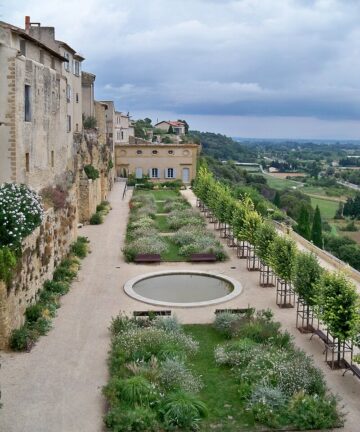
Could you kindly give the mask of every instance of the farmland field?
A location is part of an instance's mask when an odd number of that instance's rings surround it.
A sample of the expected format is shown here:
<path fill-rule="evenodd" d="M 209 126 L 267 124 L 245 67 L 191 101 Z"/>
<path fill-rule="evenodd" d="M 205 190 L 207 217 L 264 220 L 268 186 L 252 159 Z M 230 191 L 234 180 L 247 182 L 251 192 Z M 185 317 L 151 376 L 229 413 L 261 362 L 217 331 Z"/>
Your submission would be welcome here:
<path fill-rule="evenodd" d="M 321 213 L 322 219 L 333 219 L 338 208 L 338 202 L 330 200 L 319 198 L 311 197 L 311 203 L 314 209 L 315 209 L 316 205 L 318 205 Z"/>

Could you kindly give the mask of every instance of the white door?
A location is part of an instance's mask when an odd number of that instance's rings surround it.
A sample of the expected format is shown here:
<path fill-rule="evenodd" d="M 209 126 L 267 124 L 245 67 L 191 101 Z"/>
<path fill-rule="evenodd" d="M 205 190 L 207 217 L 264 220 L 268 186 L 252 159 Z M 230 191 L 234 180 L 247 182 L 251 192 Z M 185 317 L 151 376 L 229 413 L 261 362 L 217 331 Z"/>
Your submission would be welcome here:
<path fill-rule="evenodd" d="M 189 179 L 190 175 L 189 172 L 189 168 L 183 168 L 182 175 L 182 181 L 185 183 L 189 183 Z"/>

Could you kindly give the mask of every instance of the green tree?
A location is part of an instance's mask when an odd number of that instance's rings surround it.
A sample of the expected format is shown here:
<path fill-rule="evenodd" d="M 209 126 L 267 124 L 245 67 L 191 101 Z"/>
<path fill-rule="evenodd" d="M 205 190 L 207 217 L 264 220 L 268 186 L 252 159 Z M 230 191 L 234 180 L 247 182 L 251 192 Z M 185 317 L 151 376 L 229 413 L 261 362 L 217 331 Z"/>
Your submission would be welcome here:
<path fill-rule="evenodd" d="M 310 215 L 306 206 L 302 204 L 300 211 L 299 217 L 297 222 L 296 231 L 303 237 L 308 240 L 310 240 L 311 236 Z"/>
<path fill-rule="evenodd" d="M 316 256 L 312 253 L 298 252 L 296 262 L 293 279 L 294 290 L 306 305 L 304 317 L 306 324 L 306 329 L 309 330 L 310 326 L 310 308 L 315 305 L 317 289 L 317 284 L 319 283 L 322 273 L 322 269 L 319 264 Z"/>
<path fill-rule="evenodd" d="M 174 131 L 172 125 L 170 125 L 168 130 L 168 134 L 174 134 Z"/>
<path fill-rule="evenodd" d="M 323 248 L 322 224 L 322 223 L 320 211 L 318 206 L 316 206 L 313 221 L 311 233 L 311 239 L 314 244 L 319 248 Z"/>
<path fill-rule="evenodd" d="M 185 134 L 188 134 L 189 130 L 189 125 L 186 120 L 184 120 L 178 119 L 178 121 L 183 123 L 185 126 Z"/>
<path fill-rule="evenodd" d="M 293 278 L 295 267 L 297 250 L 296 245 L 294 241 L 284 236 L 276 236 L 270 246 L 269 257 L 269 261 L 271 266 L 274 270 L 278 276 L 286 282 L 291 282 Z"/>
<path fill-rule="evenodd" d="M 270 265 L 270 252 L 271 248 L 270 247 L 272 243 L 277 235 L 276 231 L 273 225 L 267 223 L 263 223 L 265 224 L 260 225 L 256 231 L 255 238 L 255 253 L 261 260 L 265 265 Z"/>
<path fill-rule="evenodd" d="M 320 318 L 325 324 L 329 330 L 332 336 L 338 339 L 338 360 L 340 363 L 341 357 L 341 344 L 347 341 L 352 340 L 358 336 L 360 324 L 360 317 L 359 312 L 360 306 L 359 297 L 357 293 L 355 285 L 350 282 L 343 273 L 336 273 L 324 272 L 318 284 L 318 294 L 316 300 L 317 308 Z"/>

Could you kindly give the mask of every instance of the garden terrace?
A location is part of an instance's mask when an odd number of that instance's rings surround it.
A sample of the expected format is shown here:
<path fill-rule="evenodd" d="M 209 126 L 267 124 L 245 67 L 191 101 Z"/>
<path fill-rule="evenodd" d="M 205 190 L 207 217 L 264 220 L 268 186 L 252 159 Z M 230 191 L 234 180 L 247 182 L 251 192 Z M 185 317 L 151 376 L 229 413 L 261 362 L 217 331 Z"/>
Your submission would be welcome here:
<path fill-rule="evenodd" d="M 213 234 L 206 229 L 206 222 L 202 215 L 191 207 L 189 203 L 180 195 L 178 191 L 162 190 L 140 191 L 136 190 L 130 202 L 130 215 L 127 230 L 126 243 L 124 254 L 128 262 L 137 261 L 140 255 L 160 255 L 162 261 L 184 261 L 191 260 L 191 255 L 202 253 L 212 257 L 212 261 L 224 260 L 226 256 L 223 247 Z"/>
<path fill-rule="evenodd" d="M 154 431 L 175 429 L 208 431 L 215 426 L 222 431 L 245 430 L 258 430 L 265 427 L 284 430 L 325 429 L 342 426 L 343 420 L 337 400 L 328 390 L 322 373 L 303 352 L 295 348 L 288 333 L 280 331 L 280 324 L 273 321 L 271 311 L 261 311 L 257 313 L 252 309 L 243 314 L 221 313 L 217 315 L 213 325 L 193 325 L 181 326 L 174 317 L 130 318 L 120 314 L 111 324 L 112 342 L 109 361 L 110 381 L 103 390 L 110 407 L 104 419 L 109 430 L 125 430 Z"/>

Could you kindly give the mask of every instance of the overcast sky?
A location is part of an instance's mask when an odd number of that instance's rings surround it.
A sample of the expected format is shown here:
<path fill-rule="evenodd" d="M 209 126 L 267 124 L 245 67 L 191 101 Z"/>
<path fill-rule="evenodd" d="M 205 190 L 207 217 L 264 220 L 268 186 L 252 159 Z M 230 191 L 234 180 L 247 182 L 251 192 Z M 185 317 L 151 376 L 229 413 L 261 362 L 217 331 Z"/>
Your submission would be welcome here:
<path fill-rule="evenodd" d="M 1 20 L 23 27 L 24 15 L 30 15 L 32 21 L 56 27 L 56 37 L 65 41 L 86 57 L 83 69 L 96 74 L 96 99 L 114 99 L 120 111 L 129 111 L 135 118 L 147 116 L 154 120 L 187 118 L 192 128 L 224 133 L 234 136 L 254 137 L 332 138 L 359 139 L 360 132 L 360 0 L 117 0 L 26 0 L 0 1 Z"/>

